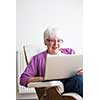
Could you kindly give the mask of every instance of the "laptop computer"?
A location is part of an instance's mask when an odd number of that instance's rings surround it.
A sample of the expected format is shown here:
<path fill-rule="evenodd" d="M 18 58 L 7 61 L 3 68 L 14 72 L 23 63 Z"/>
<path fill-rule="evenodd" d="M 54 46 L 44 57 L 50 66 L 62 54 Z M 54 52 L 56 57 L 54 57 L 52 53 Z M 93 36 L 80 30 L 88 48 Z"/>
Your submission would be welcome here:
<path fill-rule="evenodd" d="M 46 65 L 45 76 L 45 80 L 49 80 L 58 79 L 68 78 L 76 74 L 78 69 L 82 68 L 83 66 L 83 56 L 81 55 L 67 55 L 63 56 L 52 56 L 48 57 L 47 55 Z"/>

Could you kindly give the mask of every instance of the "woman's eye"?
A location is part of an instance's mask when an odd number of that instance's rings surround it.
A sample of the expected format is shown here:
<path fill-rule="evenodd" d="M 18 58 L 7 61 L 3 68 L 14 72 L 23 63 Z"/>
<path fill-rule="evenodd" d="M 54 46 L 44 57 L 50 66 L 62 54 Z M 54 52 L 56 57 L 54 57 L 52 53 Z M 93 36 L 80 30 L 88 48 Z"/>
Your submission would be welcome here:
<path fill-rule="evenodd" d="M 56 42 L 61 42 L 61 40 L 59 40 Z"/>

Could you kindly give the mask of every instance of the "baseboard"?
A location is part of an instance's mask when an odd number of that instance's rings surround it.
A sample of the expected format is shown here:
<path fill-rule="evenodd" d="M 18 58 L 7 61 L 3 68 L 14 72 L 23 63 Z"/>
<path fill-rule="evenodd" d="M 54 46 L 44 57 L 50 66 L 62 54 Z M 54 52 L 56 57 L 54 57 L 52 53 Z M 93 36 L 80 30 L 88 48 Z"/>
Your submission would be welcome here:
<path fill-rule="evenodd" d="M 38 100 L 38 98 L 36 94 L 34 93 L 16 93 L 16 100 L 32 100 L 30 99 L 34 100 Z"/>

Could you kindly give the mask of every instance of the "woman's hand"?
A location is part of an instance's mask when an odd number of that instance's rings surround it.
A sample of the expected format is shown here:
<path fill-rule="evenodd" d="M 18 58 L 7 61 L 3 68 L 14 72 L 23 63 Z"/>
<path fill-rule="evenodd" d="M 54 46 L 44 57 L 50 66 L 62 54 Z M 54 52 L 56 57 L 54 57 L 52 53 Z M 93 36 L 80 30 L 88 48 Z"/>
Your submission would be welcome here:
<path fill-rule="evenodd" d="M 30 82 L 37 82 L 45 80 L 44 79 L 44 77 L 32 77 L 28 80 L 28 84 Z"/>
<path fill-rule="evenodd" d="M 77 75 L 79 75 L 83 76 L 83 69 L 82 68 L 77 71 Z"/>

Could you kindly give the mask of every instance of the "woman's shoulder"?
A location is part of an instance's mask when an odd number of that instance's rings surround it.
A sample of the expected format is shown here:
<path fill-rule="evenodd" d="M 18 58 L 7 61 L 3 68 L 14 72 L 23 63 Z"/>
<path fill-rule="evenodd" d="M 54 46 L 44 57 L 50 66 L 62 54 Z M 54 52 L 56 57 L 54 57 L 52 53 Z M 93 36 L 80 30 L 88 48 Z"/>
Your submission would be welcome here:
<path fill-rule="evenodd" d="M 42 58 L 46 56 L 47 54 L 47 50 L 43 51 L 41 51 L 41 52 L 33 56 L 32 59 L 37 58 Z"/>
<path fill-rule="evenodd" d="M 47 50 L 43 51 L 42 51 L 35 56 L 37 56 L 46 55 L 47 54 Z"/>
<path fill-rule="evenodd" d="M 75 54 L 75 51 L 71 48 L 60 48 L 61 53 L 68 54 Z"/>

